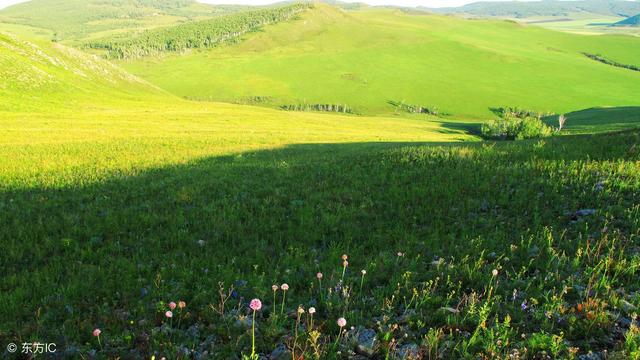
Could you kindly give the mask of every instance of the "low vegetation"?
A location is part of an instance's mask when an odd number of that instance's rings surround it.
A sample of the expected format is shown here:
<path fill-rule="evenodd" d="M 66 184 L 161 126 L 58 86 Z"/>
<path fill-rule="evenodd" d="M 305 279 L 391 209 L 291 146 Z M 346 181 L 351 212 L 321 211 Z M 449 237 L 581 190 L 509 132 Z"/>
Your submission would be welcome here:
<path fill-rule="evenodd" d="M 223 43 L 234 41 L 247 32 L 254 31 L 265 25 L 287 20 L 310 7 L 308 3 L 299 3 L 291 5 L 245 12 L 222 16 L 208 20 L 198 21 L 156 30 L 149 30 L 134 38 L 116 42 L 102 41 L 90 42 L 86 46 L 93 49 L 103 49 L 107 51 L 106 56 L 113 59 L 128 59 L 156 55 L 166 52 L 181 52 L 189 49 L 210 48 L 215 47 Z"/>
<path fill-rule="evenodd" d="M 620 63 L 612 60 L 610 60 L 600 55 L 585 53 L 584 54 L 584 55 L 593 60 L 609 65 L 634 71 L 640 71 L 640 66 L 625 64 Z"/>
<path fill-rule="evenodd" d="M 93 172 L 90 163 L 59 172 L 39 172 L 41 185 L 3 188 L 0 204 L 10 216 L 3 218 L 0 235 L 4 241 L 0 328 L 7 340 L 63 339 L 66 356 L 194 357 L 226 358 L 252 354 L 252 337 L 255 333 L 255 354 L 328 359 L 348 358 L 354 352 L 383 358 L 540 357 L 566 358 L 605 350 L 622 358 L 637 356 L 638 330 L 635 315 L 640 302 L 638 241 L 640 234 L 638 131 L 609 135 L 556 138 L 541 141 L 475 145 L 369 144 L 301 145 L 273 151 L 244 152 L 128 174 L 124 145 L 96 144 L 94 150 L 108 161 L 123 165 L 119 175 L 99 182 L 72 185 Z M 52 161 L 64 150 L 70 159 L 88 156 L 84 151 L 70 152 L 77 146 L 46 147 L 47 153 L 37 153 L 37 147 L 21 156 L 24 166 Z M 135 146 L 137 156 L 168 146 L 159 136 L 156 145 Z M 18 183 L 23 174 L 4 166 L 4 184 Z M 248 302 L 256 297 L 263 304 L 254 316 Z M 176 142 L 172 151 L 193 147 Z"/>
<path fill-rule="evenodd" d="M 341 104 L 309 104 L 306 103 L 302 104 L 282 105 L 280 108 L 287 111 L 310 111 L 327 112 L 346 113 L 350 114 L 354 112 L 349 106 Z"/>
<path fill-rule="evenodd" d="M 509 140 L 517 140 L 539 138 L 547 137 L 552 135 L 554 130 L 544 122 L 542 120 L 543 114 L 535 111 L 508 107 L 494 110 L 499 116 L 497 119 L 481 124 L 481 132 L 482 136 L 488 139 Z M 559 131 L 563 127 L 566 120 L 563 114 L 561 119 L 559 119 L 558 127 Z"/>
<path fill-rule="evenodd" d="M 393 106 L 398 110 L 404 112 L 418 114 L 426 114 L 438 116 L 440 113 L 437 107 L 431 107 L 416 105 L 407 104 L 403 101 L 399 102 L 395 101 L 389 101 L 389 104 Z"/>

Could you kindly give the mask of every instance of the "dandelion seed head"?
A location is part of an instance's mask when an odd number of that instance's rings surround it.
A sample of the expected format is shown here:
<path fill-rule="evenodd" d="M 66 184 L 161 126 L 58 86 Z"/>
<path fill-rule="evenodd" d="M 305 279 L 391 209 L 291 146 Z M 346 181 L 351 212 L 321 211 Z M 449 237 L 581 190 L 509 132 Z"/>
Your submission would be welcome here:
<path fill-rule="evenodd" d="M 341 328 L 345 327 L 347 323 L 346 319 L 341 317 L 337 321 L 337 325 Z"/>
<path fill-rule="evenodd" d="M 262 305 L 261 300 L 260 300 L 256 298 L 256 299 L 251 300 L 250 304 L 250 308 L 255 311 L 259 311 L 262 307 Z"/>

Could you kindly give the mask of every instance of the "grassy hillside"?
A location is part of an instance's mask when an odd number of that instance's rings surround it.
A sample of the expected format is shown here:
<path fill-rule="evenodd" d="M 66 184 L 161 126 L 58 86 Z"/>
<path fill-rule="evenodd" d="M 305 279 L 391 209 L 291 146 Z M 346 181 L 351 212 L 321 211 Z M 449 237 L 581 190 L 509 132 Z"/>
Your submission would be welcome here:
<path fill-rule="evenodd" d="M 516 106 L 547 112 L 566 112 L 597 106 L 614 106 L 637 105 L 640 88 L 640 74 L 598 63 L 584 56 L 582 52 L 600 54 L 624 64 L 640 64 L 640 39 L 620 36 L 592 37 L 555 32 L 503 21 L 472 21 L 433 15 L 409 15 L 399 11 L 371 9 L 347 12 L 333 7 L 318 5 L 298 20 L 267 27 L 264 32 L 248 36 L 241 44 L 183 56 L 172 56 L 122 63 L 128 70 L 177 95 L 197 99 L 257 103 L 274 107 L 293 104 L 345 104 L 362 114 L 388 114 L 396 112 L 390 101 L 437 108 L 456 117 L 485 118 L 492 116 L 489 107 Z"/>
<path fill-rule="evenodd" d="M 11 170 L 0 174 L 3 185 L 11 187 L 18 183 L 26 184 L 50 171 L 74 170 L 80 164 L 95 166 L 98 173 L 93 181 L 103 178 L 117 167 L 158 166 L 176 162 L 187 162 L 202 156 L 254 149 L 276 147 L 291 143 L 369 141 L 450 141 L 474 138 L 455 126 L 435 117 L 415 119 L 375 118 L 284 112 L 256 107 L 186 101 L 158 89 L 102 59 L 59 44 L 27 41 L 12 35 L 2 34 L 0 39 L 0 104 L 1 124 L 5 154 L 0 161 L 4 170 L 11 169 L 26 174 L 27 178 L 13 177 Z M 24 155 L 19 148 L 12 145 L 30 146 L 33 152 L 52 155 L 61 161 L 39 162 L 42 167 L 16 160 Z M 104 163 L 98 159 L 111 151 L 124 151 L 117 161 Z M 53 143 L 66 144 L 58 155 L 49 146 Z M 82 172 L 78 181 L 85 182 L 94 175 Z M 112 142 L 108 147 L 95 150 L 95 143 Z M 70 158 L 64 151 L 84 156 Z"/>
<path fill-rule="evenodd" d="M 45 41 L 28 41 L 7 33 L 0 33 L 0 107 L 0 111 L 17 111 L 39 109 L 49 109 L 53 111 L 59 108 L 73 109 L 84 104 L 91 107 L 101 103 L 107 106 L 115 102 L 149 100 L 165 97 L 164 92 L 108 62 L 97 57 L 66 46 Z"/>
<path fill-rule="evenodd" d="M 117 59 L 130 59 L 162 54 L 166 52 L 180 53 L 191 49 L 210 48 L 235 41 L 246 33 L 258 31 L 266 25 L 273 24 L 291 19 L 309 8 L 309 4 L 294 4 L 285 6 L 249 11 L 223 16 L 208 20 L 196 21 L 171 27 L 146 31 L 138 36 L 119 41 L 107 40 L 90 42 L 85 46 L 96 49 L 105 49 L 107 57 Z"/>
<path fill-rule="evenodd" d="M 33 0 L 6 8 L 0 11 L 0 29 L 12 31 L 18 30 L 24 33 L 72 43 L 78 43 L 83 40 L 106 37 L 124 37 L 145 29 L 173 25 L 187 21 L 208 18 L 220 14 L 236 10 L 234 7 L 216 7 L 198 3 L 194 0 L 112 0 L 108 1 L 94 0 Z"/>

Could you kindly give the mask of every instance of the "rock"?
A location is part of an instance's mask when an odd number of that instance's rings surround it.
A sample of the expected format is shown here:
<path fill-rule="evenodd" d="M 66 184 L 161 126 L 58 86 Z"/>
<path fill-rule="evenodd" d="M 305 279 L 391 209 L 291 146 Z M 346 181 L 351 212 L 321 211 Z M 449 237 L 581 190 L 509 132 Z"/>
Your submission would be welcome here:
<path fill-rule="evenodd" d="M 629 314 L 635 312 L 637 309 L 637 307 L 629 302 L 625 300 L 620 300 L 619 305 L 620 303 L 620 307 L 625 313 Z"/>
<path fill-rule="evenodd" d="M 596 209 L 582 209 L 577 211 L 576 211 L 575 215 L 579 217 L 594 215 L 596 214 Z"/>
<path fill-rule="evenodd" d="M 451 307 L 442 307 L 439 309 L 453 314 L 459 314 L 460 312 L 459 310 Z"/>
<path fill-rule="evenodd" d="M 577 358 L 580 360 L 601 360 L 602 358 L 600 354 L 598 353 L 589 352 L 588 354 L 581 355 Z"/>
<path fill-rule="evenodd" d="M 272 352 L 270 356 L 270 360 L 288 360 L 292 358 L 292 354 L 291 353 L 284 344 L 281 343 L 277 345 L 277 346 Z"/>
<path fill-rule="evenodd" d="M 620 317 L 617 321 L 617 323 L 621 328 L 625 329 L 629 329 L 634 322 L 633 319 L 624 317 Z"/>
<path fill-rule="evenodd" d="M 375 352 L 375 348 L 377 341 L 377 337 L 375 331 L 371 329 L 364 329 L 358 333 L 357 340 L 356 352 L 361 355 L 369 357 L 373 356 Z"/>
<path fill-rule="evenodd" d="M 197 325 L 191 325 L 186 331 L 186 333 L 189 337 L 196 338 L 199 336 L 199 329 Z"/>
<path fill-rule="evenodd" d="M 397 351 L 397 355 L 399 359 L 413 360 L 420 359 L 420 350 L 417 344 L 412 343 L 410 344 L 406 344 L 401 346 Z"/>

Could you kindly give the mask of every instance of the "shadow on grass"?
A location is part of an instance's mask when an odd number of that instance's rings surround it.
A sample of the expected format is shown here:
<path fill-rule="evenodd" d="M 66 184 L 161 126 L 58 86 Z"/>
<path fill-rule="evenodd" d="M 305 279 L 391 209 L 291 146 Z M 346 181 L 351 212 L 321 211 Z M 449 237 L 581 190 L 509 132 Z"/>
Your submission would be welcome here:
<path fill-rule="evenodd" d="M 624 106 L 622 107 L 603 107 L 591 108 L 572 112 L 565 114 L 566 118 L 565 130 L 569 132 L 590 133 L 613 131 L 619 131 L 625 129 L 634 128 L 640 126 L 640 106 Z M 542 118 L 548 125 L 558 127 L 558 115 Z"/>
<path fill-rule="evenodd" d="M 0 196 L 3 277 L 0 281 L 1 329 L 25 336 L 48 326 L 54 335 L 63 319 L 81 319 L 89 324 L 105 323 L 105 312 L 135 307 L 145 295 L 154 299 L 185 298 L 204 308 L 215 297 L 218 281 L 248 280 L 253 288 L 269 289 L 272 282 L 287 281 L 294 286 L 306 284 L 316 271 L 335 267 L 335 260 L 344 252 L 351 254 L 354 266 L 365 266 L 399 250 L 421 254 L 425 261 L 435 256 L 460 258 L 472 254 L 508 249 L 515 236 L 534 234 L 551 225 L 562 231 L 567 224 L 562 214 L 568 210 L 601 206 L 615 200 L 592 193 L 599 173 L 587 171 L 567 182 L 557 182 L 558 166 L 567 171 L 576 162 L 620 159 L 628 156 L 629 145 L 638 141 L 638 133 L 625 133 L 612 138 L 579 136 L 568 139 L 550 139 L 545 146 L 533 141 L 507 144 L 387 143 L 325 144 L 292 145 L 280 150 L 252 152 L 197 160 L 190 164 L 149 170 L 135 177 L 116 177 L 106 182 L 79 187 L 4 191 Z M 34 322 L 33 315 L 39 308 L 46 315 Z M 372 274 L 372 281 L 384 281 L 385 274 Z M 241 297 L 253 295 L 238 288 Z"/>

